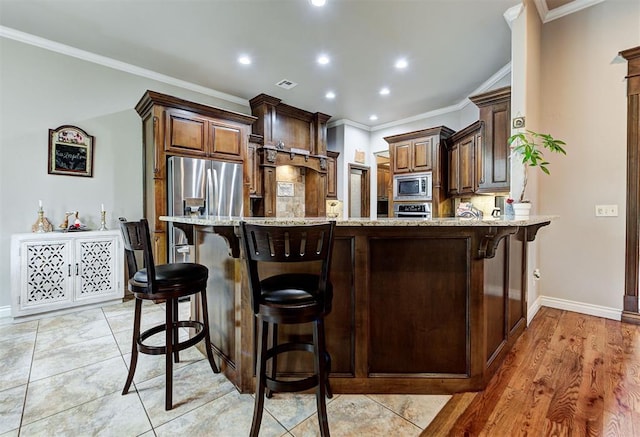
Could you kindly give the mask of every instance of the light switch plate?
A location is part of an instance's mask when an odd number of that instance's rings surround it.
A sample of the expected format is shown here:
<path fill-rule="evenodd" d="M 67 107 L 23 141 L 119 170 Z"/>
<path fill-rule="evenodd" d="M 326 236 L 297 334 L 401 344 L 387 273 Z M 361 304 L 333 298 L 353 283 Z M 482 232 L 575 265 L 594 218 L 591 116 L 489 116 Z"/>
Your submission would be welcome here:
<path fill-rule="evenodd" d="M 596 205 L 595 208 L 595 215 L 598 217 L 617 217 L 618 215 L 618 205 Z"/>

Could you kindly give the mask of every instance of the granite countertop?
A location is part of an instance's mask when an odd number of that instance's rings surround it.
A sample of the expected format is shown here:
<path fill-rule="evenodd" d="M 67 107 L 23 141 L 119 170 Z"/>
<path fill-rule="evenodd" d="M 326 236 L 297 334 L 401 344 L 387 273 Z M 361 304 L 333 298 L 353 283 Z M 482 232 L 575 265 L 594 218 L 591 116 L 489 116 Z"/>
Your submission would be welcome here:
<path fill-rule="evenodd" d="M 509 220 L 501 218 L 488 217 L 483 219 L 467 218 L 430 218 L 426 219 L 418 218 L 381 218 L 377 219 L 363 218 L 353 218 L 336 220 L 336 226 L 392 226 L 396 227 L 409 226 L 442 226 L 446 227 L 465 226 L 528 226 L 548 222 L 557 218 L 559 216 L 547 215 L 531 216 L 525 220 Z M 206 226 L 237 226 L 243 220 L 250 223 L 274 225 L 301 225 L 330 220 L 329 218 L 323 217 L 297 218 L 253 217 L 229 217 L 207 216 L 161 216 L 159 220 L 163 221 Z"/>

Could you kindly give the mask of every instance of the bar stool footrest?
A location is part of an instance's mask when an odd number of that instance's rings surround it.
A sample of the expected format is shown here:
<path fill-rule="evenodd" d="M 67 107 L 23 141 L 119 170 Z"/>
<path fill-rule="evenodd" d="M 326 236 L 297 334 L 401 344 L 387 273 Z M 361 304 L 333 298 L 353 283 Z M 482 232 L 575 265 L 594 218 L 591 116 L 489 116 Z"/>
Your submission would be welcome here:
<path fill-rule="evenodd" d="M 137 341 L 137 347 L 139 352 L 151 355 L 155 355 L 166 354 L 166 346 L 156 346 L 146 345 L 142 342 L 150 337 L 161 332 L 166 331 L 166 324 L 160 324 L 162 325 L 157 325 L 142 332 Z M 176 327 L 193 328 L 199 331 L 194 336 L 184 341 L 179 341 L 177 345 L 173 345 L 173 351 L 181 351 L 195 345 L 205 337 L 204 324 L 198 321 L 176 321 Z"/>

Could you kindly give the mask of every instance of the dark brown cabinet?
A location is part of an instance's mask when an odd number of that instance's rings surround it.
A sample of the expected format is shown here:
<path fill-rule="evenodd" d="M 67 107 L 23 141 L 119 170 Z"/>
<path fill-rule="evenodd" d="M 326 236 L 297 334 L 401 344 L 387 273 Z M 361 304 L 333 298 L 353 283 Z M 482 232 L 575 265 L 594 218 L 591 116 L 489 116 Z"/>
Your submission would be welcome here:
<path fill-rule="evenodd" d="M 188 111 L 173 109 L 166 110 L 168 133 L 168 140 L 165 144 L 165 149 L 168 153 L 201 157 L 209 157 L 228 160 L 243 161 L 241 134 L 241 129 L 236 126 L 213 120 Z"/>
<path fill-rule="evenodd" d="M 322 217 L 326 215 L 326 197 L 337 197 L 336 168 L 336 154 L 332 155 L 327 151 L 327 123 L 331 116 L 319 112 L 313 113 L 283 103 L 280 99 L 265 94 L 261 94 L 250 100 L 251 109 L 257 120 L 252 126 L 253 134 L 264 139 L 257 155 L 257 166 L 262 178 L 261 182 L 262 188 L 261 200 L 254 202 L 252 212 L 258 216 L 275 217 L 277 212 L 277 184 L 276 169 L 281 166 L 304 168 L 301 172 L 304 182 L 304 215 L 308 217 Z"/>
<path fill-rule="evenodd" d="M 144 216 L 149 222 L 155 261 L 160 264 L 167 262 L 167 224 L 158 218 L 167 214 L 167 185 L 166 164 L 169 156 L 189 156 L 243 162 L 251 125 L 255 117 L 183 100 L 175 97 L 147 90 L 136 106 L 136 110 L 142 119 L 143 139 L 143 176 L 144 180 L 143 191 Z M 243 193 L 244 204 L 248 204 L 249 194 L 249 173 L 246 165 L 244 171 L 245 189 Z"/>
<path fill-rule="evenodd" d="M 481 193 L 491 193 L 508 192 L 510 188 L 510 148 L 507 142 L 511 132 L 510 127 L 511 114 L 510 101 L 511 91 L 510 87 L 504 87 L 469 98 L 480 108 L 480 119 L 484 124 L 482 159 L 482 168 L 483 174 L 476 192 Z"/>
<path fill-rule="evenodd" d="M 390 150 L 393 155 L 394 169 L 394 173 L 404 173 L 413 172 L 432 171 L 433 167 L 433 155 L 432 150 L 434 141 L 434 137 L 427 137 L 423 138 L 418 138 L 398 143 L 390 144 Z"/>
<path fill-rule="evenodd" d="M 249 195 L 252 197 L 262 197 L 262 174 L 259 167 L 259 160 L 257 154 L 262 142 L 262 137 L 252 134 L 249 137 L 249 142 L 247 147 L 246 166 L 248 171 L 249 185 Z"/>
<path fill-rule="evenodd" d="M 337 199 L 337 160 L 340 152 L 327 151 L 327 184 L 326 197 L 328 198 Z"/>
<path fill-rule="evenodd" d="M 432 171 L 432 211 L 433 217 L 446 217 L 452 215 L 451 204 L 447 199 L 446 184 L 447 151 L 444 144 L 455 131 L 445 126 L 439 126 L 431 128 L 390 136 L 383 138 L 389 145 L 389 151 L 390 159 L 389 163 L 390 173 L 389 177 L 392 181 L 394 175 L 411 172 Z M 393 199 L 389 198 L 388 211 L 393 211 Z"/>
<path fill-rule="evenodd" d="M 377 194 L 378 200 L 387 200 L 389 196 L 390 184 L 390 170 L 388 165 L 377 165 Z"/>
<path fill-rule="evenodd" d="M 449 145 L 447 153 L 448 159 L 448 194 L 452 196 L 471 195 L 477 192 L 479 185 L 483 178 L 483 172 L 482 165 L 483 159 L 482 136 L 482 129 L 483 123 L 478 121 L 449 137 Z"/>

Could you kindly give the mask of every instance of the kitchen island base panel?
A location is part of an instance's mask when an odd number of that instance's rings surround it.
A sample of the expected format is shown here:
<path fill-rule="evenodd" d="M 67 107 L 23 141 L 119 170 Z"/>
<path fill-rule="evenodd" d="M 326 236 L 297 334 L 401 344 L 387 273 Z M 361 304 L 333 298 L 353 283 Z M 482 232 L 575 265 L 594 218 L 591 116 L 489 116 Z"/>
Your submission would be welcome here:
<path fill-rule="evenodd" d="M 337 226 L 331 272 L 334 289 L 333 309 L 326 319 L 327 348 L 332 357 L 330 381 L 334 393 L 382 393 L 437 394 L 482 390 L 501 364 L 515 341 L 526 327 L 526 261 L 527 243 L 533 239 L 539 227 L 522 225 L 495 227 L 484 226 L 405 226 L 397 227 Z M 228 227 L 197 225 L 194 229 L 197 261 L 206 264 L 212 273 L 208 289 L 210 320 L 214 350 L 222 359 L 222 370 L 241 392 L 254 391 L 255 319 L 251 311 L 245 272 L 241 260 L 230 255 L 228 241 L 236 234 Z M 280 375 L 301 376 L 304 368 L 310 364 L 304 354 L 291 354 L 278 365 Z M 279 331 L 279 341 L 298 341 L 311 337 L 311 327 L 304 325 L 294 327 L 283 325 Z"/>

